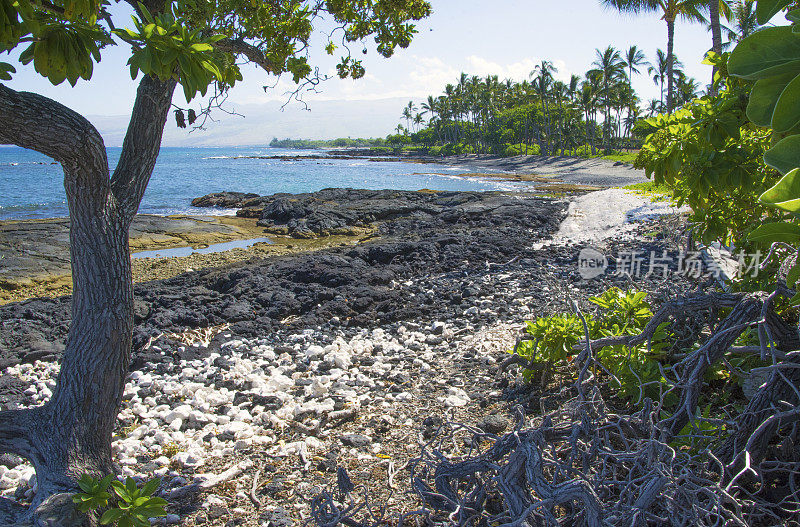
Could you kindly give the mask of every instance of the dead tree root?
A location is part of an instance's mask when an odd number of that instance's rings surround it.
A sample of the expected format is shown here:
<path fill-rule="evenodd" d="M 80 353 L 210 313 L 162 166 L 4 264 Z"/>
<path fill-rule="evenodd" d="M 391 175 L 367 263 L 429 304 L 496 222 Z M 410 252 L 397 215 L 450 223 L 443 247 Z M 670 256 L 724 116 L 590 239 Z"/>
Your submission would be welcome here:
<path fill-rule="evenodd" d="M 800 339 L 797 328 L 777 316 L 772 308 L 776 296 L 791 293 L 780 287 L 774 293 L 708 294 L 668 303 L 657 312 L 641 334 L 583 342 L 575 365 L 580 374 L 571 390 L 572 396 L 558 410 L 537 418 L 534 426 L 527 426 L 520 406 L 516 430 L 499 437 L 459 423 L 445 423 L 436 437 L 422 447 L 420 455 L 410 463 L 412 488 L 421 503 L 420 509 L 399 515 L 396 525 L 444 525 L 475 526 L 638 525 L 775 525 L 795 521 L 800 513 L 800 365 Z M 663 370 L 667 388 L 658 400 L 643 399 L 634 412 L 626 415 L 609 413 L 593 354 L 606 345 L 647 345 L 658 327 L 665 322 L 679 325 L 691 320 L 690 328 L 677 336 L 681 347 L 697 347 Z M 757 354 L 769 365 L 752 371 L 765 379 L 743 411 L 729 411 L 724 418 L 710 419 L 700 416 L 699 406 L 707 372 L 730 352 Z M 383 510 L 370 502 L 366 490 L 358 491 L 342 468 L 335 488 L 322 493 L 313 501 L 311 521 L 320 526 L 370 527 L 384 524 Z M 735 346 L 737 339 L 748 329 L 758 330 L 759 345 Z M 516 364 L 526 366 L 526 360 L 514 354 L 502 364 L 501 371 Z M 677 404 L 666 405 L 666 396 L 677 398 Z M 713 422 L 713 434 L 704 425 Z"/>

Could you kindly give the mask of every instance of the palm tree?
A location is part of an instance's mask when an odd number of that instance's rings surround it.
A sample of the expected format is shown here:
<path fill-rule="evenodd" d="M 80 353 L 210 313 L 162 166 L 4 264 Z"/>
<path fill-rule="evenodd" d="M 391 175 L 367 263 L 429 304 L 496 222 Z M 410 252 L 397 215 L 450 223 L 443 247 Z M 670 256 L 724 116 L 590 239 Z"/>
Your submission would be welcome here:
<path fill-rule="evenodd" d="M 730 11 L 730 16 L 726 19 L 733 24 L 724 28 L 729 42 L 722 44 L 723 50 L 730 48 L 734 43 L 739 41 L 751 34 L 757 31 L 760 27 L 757 20 L 754 2 L 746 0 L 740 0 L 733 5 Z"/>
<path fill-rule="evenodd" d="M 417 132 L 419 132 L 421 125 L 424 121 L 423 115 L 421 113 L 417 113 L 414 115 L 413 122 L 414 124 Z"/>
<path fill-rule="evenodd" d="M 557 70 L 550 61 L 543 60 L 539 65 L 536 65 L 534 70 L 530 72 L 530 76 L 534 79 L 533 86 L 538 93 L 543 106 L 543 110 L 545 123 L 545 134 L 546 142 L 540 141 L 540 149 L 542 154 L 549 154 L 549 147 L 551 138 L 550 127 L 550 114 L 548 100 L 549 91 L 553 80 L 553 75 Z"/>
<path fill-rule="evenodd" d="M 411 121 L 413 117 L 413 112 L 417 111 L 417 107 L 414 105 L 413 101 L 409 101 L 407 106 L 403 110 L 402 117 L 406 119 L 407 123 L 407 129 L 409 129 Z"/>
<path fill-rule="evenodd" d="M 673 106 L 674 85 L 673 68 L 675 22 L 679 19 L 704 23 L 706 20 L 702 13 L 708 6 L 709 0 L 600 0 L 603 5 L 613 8 L 621 12 L 635 13 L 652 12 L 659 12 L 667 25 L 667 112 L 671 113 Z"/>
<path fill-rule="evenodd" d="M 711 51 L 721 55 L 723 50 L 722 37 L 722 26 L 720 22 L 720 13 L 723 13 L 727 19 L 731 19 L 731 10 L 726 0 L 708 0 L 708 4 L 707 8 L 709 13 L 709 28 L 712 34 L 712 44 Z M 716 64 L 712 69 L 712 78 L 711 87 L 712 93 L 715 89 L 713 80 L 716 75 L 717 69 Z"/>
<path fill-rule="evenodd" d="M 662 102 L 657 99 L 650 99 L 647 109 L 647 113 L 650 118 L 657 114 L 661 112 Z"/>
<path fill-rule="evenodd" d="M 664 83 L 666 79 L 668 67 L 667 64 L 667 56 L 660 48 L 656 52 L 656 61 L 648 66 L 648 73 L 656 85 L 660 86 L 660 104 L 663 109 L 664 103 Z"/>
<path fill-rule="evenodd" d="M 646 54 L 635 45 L 628 48 L 623 59 L 625 65 L 628 69 L 628 76 L 629 84 L 632 88 L 632 77 L 634 73 L 639 75 L 640 71 L 637 67 L 647 65 Z"/>
<path fill-rule="evenodd" d="M 604 51 L 596 49 L 596 58 L 592 65 L 596 67 L 594 71 L 598 72 L 602 79 L 603 89 L 602 93 L 606 107 L 604 127 L 605 144 L 605 148 L 609 150 L 611 135 L 611 119 L 610 115 L 611 109 L 612 95 L 611 90 L 612 86 L 624 76 L 625 63 L 622 58 L 620 52 L 609 45 Z"/>

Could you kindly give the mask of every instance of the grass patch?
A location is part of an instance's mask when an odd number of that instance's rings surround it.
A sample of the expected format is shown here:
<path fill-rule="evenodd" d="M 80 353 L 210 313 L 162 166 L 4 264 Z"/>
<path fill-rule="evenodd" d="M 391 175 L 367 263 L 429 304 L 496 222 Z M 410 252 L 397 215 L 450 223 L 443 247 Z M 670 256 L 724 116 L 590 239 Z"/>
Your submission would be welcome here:
<path fill-rule="evenodd" d="M 607 155 L 602 156 L 602 159 L 618 162 L 633 164 L 636 159 L 638 155 L 638 152 L 631 153 L 618 153 Z"/>
<path fill-rule="evenodd" d="M 651 201 L 664 201 L 672 199 L 672 189 L 668 186 L 664 184 L 657 184 L 652 181 L 647 181 L 645 182 L 633 184 L 622 187 L 623 189 L 632 191 L 639 195 L 651 197 Z"/>

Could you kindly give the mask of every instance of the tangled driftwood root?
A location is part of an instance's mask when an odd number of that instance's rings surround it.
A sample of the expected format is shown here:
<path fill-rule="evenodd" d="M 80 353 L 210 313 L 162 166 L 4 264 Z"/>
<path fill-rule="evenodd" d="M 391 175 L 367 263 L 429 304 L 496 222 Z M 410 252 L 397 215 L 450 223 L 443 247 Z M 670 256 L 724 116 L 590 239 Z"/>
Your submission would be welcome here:
<path fill-rule="evenodd" d="M 800 514 L 800 399 L 800 351 L 798 332 L 774 313 L 773 304 L 778 295 L 790 293 L 779 287 L 775 293 L 709 294 L 665 304 L 641 335 L 584 342 L 575 364 L 579 373 L 558 410 L 537 418 L 535 426 L 527 426 L 520 407 L 515 430 L 499 437 L 462 424 L 444 424 L 436 438 L 422 447 L 421 455 L 410 463 L 412 488 L 421 501 L 421 508 L 397 518 L 397 525 L 423 524 L 476 526 L 613 525 L 796 525 Z M 662 372 L 667 383 L 658 400 L 642 398 L 633 413 L 611 413 L 602 393 L 602 374 L 594 352 L 608 345 L 643 345 L 663 322 L 679 323 L 692 319 L 691 335 L 681 335 L 682 346 L 699 341 L 697 349 L 676 358 Z M 745 408 L 725 407 L 723 416 L 704 417 L 698 407 L 706 371 L 729 353 L 755 353 L 771 363 L 758 373 L 770 375 Z M 331 527 L 341 524 L 356 527 L 385 525 L 384 510 L 370 503 L 366 490 L 357 491 L 341 468 L 336 490 L 324 492 L 314 500 L 312 521 L 320 526 Z M 757 328 L 761 340 L 758 346 L 733 347 L 735 340 L 748 328 Z M 679 402 L 666 406 L 667 398 Z"/>

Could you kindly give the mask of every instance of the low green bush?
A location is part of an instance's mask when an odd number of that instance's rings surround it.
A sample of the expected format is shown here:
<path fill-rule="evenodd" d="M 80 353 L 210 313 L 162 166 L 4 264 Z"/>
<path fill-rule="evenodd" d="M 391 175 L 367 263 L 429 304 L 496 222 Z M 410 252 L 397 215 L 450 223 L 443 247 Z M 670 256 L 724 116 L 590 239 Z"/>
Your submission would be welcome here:
<path fill-rule="evenodd" d="M 540 155 L 541 151 L 539 145 L 535 144 L 527 145 L 523 143 L 519 143 L 515 144 L 505 144 L 504 154 L 505 156 L 528 155 Z"/>
<path fill-rule="evenodd" d="M 588 299 L 600 308 L 596 317 L 586 316 L 586 329 L 578 314 L 558 314 L 528 322 L 526 329 L 532 340 L 523 341 L 513 351 L 532 362 L 545 364 L 547 369 L 568 361 L 579 352 L 573 349 L 583 339 L 587 328 L 591 339 L 614 336 L 635 335 L 641 333 L 653 314 L 646 299 L 648 293 L 632 291 L 628 292 L 613 287 L 600 295 Z M 657 361 L 663 357 L 663 352 L 671 343 L 665 324 L 657 330 L 649 347 L 645 345 L 628 348 L 624 346 L 607 347 L 599 351 L 596 358 L 615 378 L 620 397 L 636 401 L 641 395 L 655 396 L 664 382 Z M 526 379 L 531 380 L 536 372 L 526 368 L 522 373 Z"/>
<path fill-rule="evenodd" d="M 85 513 L 101 509 L 105 509 L 99 521 L 101 525 L 115 524 L 119 527 L 150 527 L 149 518 L 166 516 L 165 507 L 168 503 L 162 498 L 152 496 L 162 483 L 158 477 L 147 482 L 140 488 L 133 479 L 129 477 L 124 484 L 110 474 L 99 480 L 85 473 L 77 482 L 83 492 L 77 493 L 72 498 L 78 511 Z"/>

